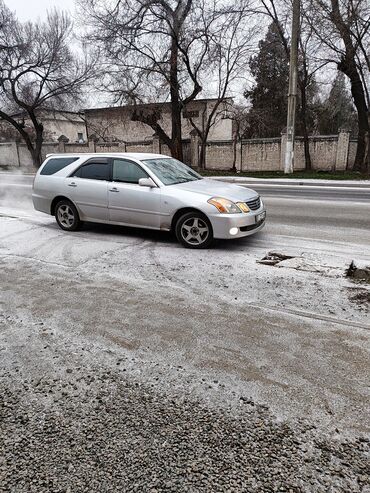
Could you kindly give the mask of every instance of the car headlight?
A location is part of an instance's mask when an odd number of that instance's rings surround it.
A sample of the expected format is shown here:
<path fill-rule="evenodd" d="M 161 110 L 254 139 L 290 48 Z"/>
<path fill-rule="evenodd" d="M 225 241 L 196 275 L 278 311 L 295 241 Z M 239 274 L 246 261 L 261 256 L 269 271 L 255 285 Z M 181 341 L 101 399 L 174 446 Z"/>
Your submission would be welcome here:
<path fill-rule="evenodd" d="M 237 203 L 237 204 L 225 198 L 219 197 L 214 197 L 210 199 L 209 198 L 208 203 L 209 203 L 217 208 L 220 213 L 228 213 L 232 214 L 234 213 L 249 212 L 249 208 L 243 203 Z"/>
<path fill-rule="evenodd" d="M 246 213 L 250 212 L 250 210 L 246 203 L 242 202 L 237 202 L 236 205 L 240 208 L 242 212 Z"/>

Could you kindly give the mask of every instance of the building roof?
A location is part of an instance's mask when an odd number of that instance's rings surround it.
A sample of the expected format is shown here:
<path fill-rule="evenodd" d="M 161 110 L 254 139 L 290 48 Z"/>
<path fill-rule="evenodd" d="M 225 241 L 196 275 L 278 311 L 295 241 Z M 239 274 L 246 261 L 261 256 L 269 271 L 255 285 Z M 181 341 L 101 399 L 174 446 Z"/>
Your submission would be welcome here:
<path fill-rule="evenodd" d="M 169 106 L 172 104 L 168 102 L 153 102 L 149 103 L 131 104 L 116 106 L 101 107 L 93 108 L 89 108 L 82 110 L 86 113 L 94 112 L 104 110 L 121 110 L 124 108 L 149 108 L 159 106 Z M 218 98 L 206 98 L 202 99 L 194 99 L 187 104 L 205 103 L 209 102 L 218 101 Z M 225 101 L 231 102 L 233 101 L 231 97 L 226 97 L 222 99 Z"/>
<path fill-rule="evenodd" d="M 79 111 L 62 110 L 58 109 L 51 108 L 45 107 L 39 107 L 41 108 L 36 108 L 35 112 L 39 112 L 42 111 L 55 113 L 62 114 L 69 114 L 79 116 L 83 115 L 84 111 L 83 110 Z M 21 111 L 10 115 L 13 117 L 19 117 L 24 116 L 28 117 L 29 116 L 27 112 L 25 111 Z"/>

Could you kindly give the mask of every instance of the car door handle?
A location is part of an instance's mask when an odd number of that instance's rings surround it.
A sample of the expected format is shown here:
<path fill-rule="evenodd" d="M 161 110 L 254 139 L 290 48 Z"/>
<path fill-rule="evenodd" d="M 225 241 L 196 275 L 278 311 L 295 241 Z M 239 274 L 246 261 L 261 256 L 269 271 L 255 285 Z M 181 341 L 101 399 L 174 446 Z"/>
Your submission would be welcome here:
<path fill-rule="evenodd" d="M 74 182 L 72 182 L 68 184 L 68 186 L 73 187 L 77 187 L 77 184 Z"/>
<path fill-rule="evenodd" d="M 119 190 L 115 187 L 111 188 L 113 189 L 109 189 L 110 192 L 119 192 Z"/>

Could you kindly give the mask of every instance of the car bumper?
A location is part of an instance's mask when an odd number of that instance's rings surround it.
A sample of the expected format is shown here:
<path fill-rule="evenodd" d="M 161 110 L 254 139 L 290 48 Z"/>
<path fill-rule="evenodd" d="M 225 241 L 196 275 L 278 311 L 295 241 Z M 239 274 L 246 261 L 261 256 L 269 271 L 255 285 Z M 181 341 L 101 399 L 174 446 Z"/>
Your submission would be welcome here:
<path fill-rule="evenodd" d="M 32 199 L 35 210 L 43 212 L 49 214 L 51 214 L 51 201 L 50 199 L 32 192 Z"/>
<path fill-rule="evenodd" d="M 239 238 L 254 234 L 262 229 L 265 225 L 266 213 L 265 209 L 262 208 L 256 212 L 245 214 L 221 214 L 209 216 L 212 225 L 214 238 L 221 239 L 230 239 Z M 260 219 L 260 214 L 264 214 L 264 218 Z"/>

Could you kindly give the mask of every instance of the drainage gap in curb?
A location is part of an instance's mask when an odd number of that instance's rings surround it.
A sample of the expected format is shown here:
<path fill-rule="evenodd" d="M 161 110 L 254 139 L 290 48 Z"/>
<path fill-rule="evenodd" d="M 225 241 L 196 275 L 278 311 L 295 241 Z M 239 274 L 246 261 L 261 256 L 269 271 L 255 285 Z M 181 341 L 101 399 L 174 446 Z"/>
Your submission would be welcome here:
<path fill-rule="evenodd" d="M 258 263 L 266 265 L 271 265 L 273 266 L 285 260 L 296 258 L 293 256 L 287 255 L 276 252 L 269 252 L 268 254 L 264 256 L 261 260 L 257 260 L 257 264 Z"/>

